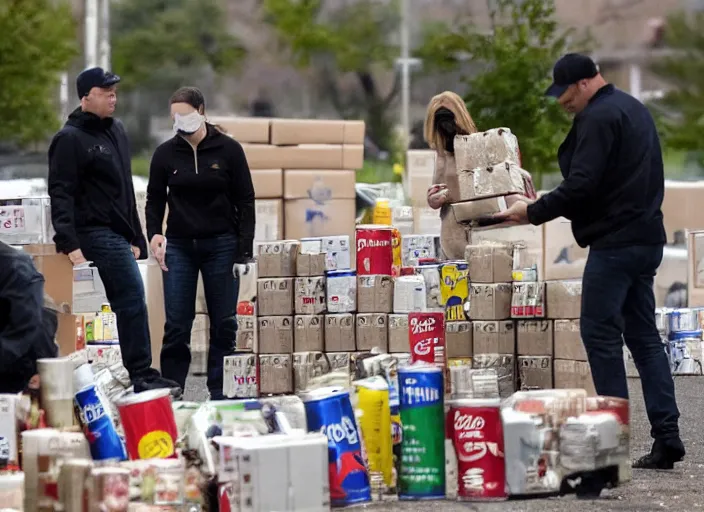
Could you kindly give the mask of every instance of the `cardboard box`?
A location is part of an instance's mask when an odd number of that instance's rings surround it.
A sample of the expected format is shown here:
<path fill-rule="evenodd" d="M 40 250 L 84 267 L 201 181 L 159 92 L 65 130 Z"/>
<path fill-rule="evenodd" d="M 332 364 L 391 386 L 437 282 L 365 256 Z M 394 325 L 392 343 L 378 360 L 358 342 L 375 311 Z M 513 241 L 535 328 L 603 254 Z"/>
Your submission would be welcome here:
<path fill-rule="evenodd" d="M 324 204 L 333 199 L 355 199 L 356 195 L 355 187 L 356 179 L 356 172 L 352 170 L 286 170 L 283 175 L 284 179 L 284 199 L 311 199 L 320 204 Z"/>
<path fill-rule="evenodd" d="M 73 291 L 73 266 L 67 256 L 56 252 L 55 244 L 37 244 L 35 245 L 23 245 L 22 250 L 31 256 L 35 267 L 44 277 L 45 281 L 44 290 L 55 302 L 59 311 L 66 313 L 72 313 Z"/>
<path fill-rule="evenodd" d="M 664 217 L 664 222 L 668 243 L 674 243 L 678 232 L 683 232 L 687 230 L 699 230 L 704 229 L 704 211 L 701 207 L 701 198 L 704 193 L 704 181 L 684 182 L 666 180 L 664 198 L 661 209 Z"/>
<path fill-rule="evenodd" d="M 204 314 L 197 314 L 194 320 L 191 332 L 190 348 L 191 352 L 191 365 L 189 370 L 192 375 L 203 375 L 207 373 L 208 350 L 210 338 L 210 323 L 208 315 Z"/>
<path fill-rule="evenodd" d="M 410 201 L 413 206 L 427 207 L 427 192 L 432 184 L 436 165 L 436 152 L 433 150 L 408 150 L 406 156 L 406 170 L 405 177 L 406 191 Z"/>
<path fill-rule="evenodd" d="M 305 238 L 301 239 L 301 250 L 304 252 L 310 252 L 317 253 L 322 252 L 326 254 L 326 270 L 345 270 L 353 268 L 350 253 L 350 235 L 335 235 L 328 236 Z"/>
<path fill-rule="evenodd" d="M 473 369 L 494 369 L 497 373 L 499 388 L 499 394 L 502 399 L 508 398 L 515 392 L 517 376 L 516 367 L 516 358 L 513 352 L 510 354 L 479 354 L 475 352 L 472 362 Z"/>
<path fill-rule="evenodd" d="M 518 356 L 518 369 L 520 386 L 520 390 L 524 391 L 528 390 L 553 389 L 553 371 L 552 356 Z"/>
<path fill-rule="evenodd" d="M 139 261 L 138 264 L 144 285 L 148 314 L 152 356 L 152 367 L 158 370 L 160 369 L 160 355 L 163 342 L 165 322 L 166 320 L 164 300 L 163 277 L 163 272 L 158 264 L 155 260 L 151 259 L 144 261 Z"/>
<path fill-rule="evenodd" d="M 356 201 L 352 199 L 332 199 L 322 204 L 312 199 L 285 200 L 285 232 L 286 238 L 300 239 L 302 238 L 341 235 L 353 236 L 355 231 L 356 213 Z"/>
<path fill-rule="evenodd" d="M 293 393 L 293 385 L 292 354 L 261 354 L 259 358 L 260 396 L 271 394 L 289 394 Z"/>
<path fill-rule="evenodd" d="M 512 282 L 513 258 L 513 247 L 509 244 L 500 242 L 496 243 L 490 241 L 476 245 L 471 244 L 466 247 L 465 254 L 465 258 L 468 263 L 469 275 L 472 283 L 485 283 L 508 282 Z"/>
<path fill-rule="evenodd" d="M 520 152 L 517 138 L 510 129 L 501 127 L 467 135 L 460 135 L 455 140 L 455 152 L 456 166 L 458 170 L 469 170 L 479 168 L 485 168 L 506 161 L 512 162 L 516 164 L 520 164 Z"/>
<path fill-rule="evenodd" d="M 294 344 L 294 322 L 292 316 L 261 316 L 258 318 L 259 336 L 259 353 L 264 354 L 288 354 L 293 352 Z"/>
<path fill-rule="evenodd" d="M 389 352 L 407 352 L 410 350 L 409 339 L 409 331 L 408 314 L 389 314 L 388 319 Z"/>
<path fill-rule="evenodd" d="M 510 162 L 502 162 L 486 167 L 480 167 L 468 170 L 458 168 L 459 192 L 461 201 L 476 200 L 498 197 L 513 194 L 519 194 L 524 195 L 526 192 L 522 174 L 519 166 Z M 497 213 L 506 209 L 506 202 L 499 199 L 492 199 L 485 202 L 482 208 L 477 208 L 475 213 L 479 213 L 480 210 L 489 208 L 495 211 L 486 211 L 482 213 Z"/>
<path fill-rule="evenodd" d="M 323 315 L 296 315 L 294 319 L 294 352 L 324 351 L 324 330 L 325 324 Z"/>
<path fill-rule="evenodd" d="M 356 319 L 356 346 L 358 351 L 368 351 L 376 348 L 380 349 L 382 353 L 388 352 L 388 321 L 387 314 L 383 313 L 358 313 Z"/>
<path fill-rule="evenodd" d="M 294 352 L 293 358 L 294 391 L 297 393 L 316 388 L 315 379 L 330 373 L 330 364 L 325 354 L 321 351 L 306 351 L 304 352 Z"/>
<path fill-rule="evenodd" d="M 555 359 L 553 362 L 554 368 L 554 385 L 555 389 L 583 389 L 587 391 L 588 396 L 597 396 L 589 364 L 590 363 L 581 361 Z"/>
<path fill-rule="evenodd" d="M 413 229 L 415 234 L 420 234 L 439 235 L 441 231 L 441 227 L 440 210 L 434 210 L 426 206 L 424 207 L 414 207 L 413 211 L 414 213 Z"/>
<path fill-rule="evenodd" d="M 101 279 L 97 268 L 90 263 L 79 265 L 73 267 L 72 304 L 72 312 L 76 314 L 93 313 L 100 312 L 103 304 L 109 303 L 106 294 L 104 285 Z"/>
<path fill-rule="evenodd" d="M 47 244 L 52 244 L 55 232 L 51 220 L 51 210 L 49 197 L 18 198 L 0 198 L 0 241 L 10 245 Z"/>
<path fill-rule="evenodd" d="M 511 317 L 515 319 L 528 318 L 544 318 L 546 315 L 545 298 L 546 292 L 546 286 L 544 282 L 541 281 L 537 282 L 513 282 L 512 290 Z"/>
<path fill-rule="evenodd" d="M 337 145 L 315 144 L 292 146 L 278 146 L 262 144 L 242 144 L 250 169 L 320 169 L 324 170 L 335 169 L 342 169 L 355 170 L 363 167 L 364 157 L 363 145 Z"/>
<path fill-rule="evenodd" d="M 553 319 L 578 319 L 581 315 L 581 306 L 582 284 L 581 280 L 567 280 L 563 281 L 548 281 L 546 287 L 547 317 Z"/>
<path fill-rule="evenodd" d="M 294 297 L 295 311 L 296 315 L 318 315 L 326 312 L 326 299 L 325 276 L 318 276 L 316 277 L 297 277 L 295 280 L 295 293 Z"/>
<path fill-rule="evenodd" d="M 542 279 L 547 280 L 581 279 L 584 272 L 589 249 L 579 247 L 572 233 L 570 220 L 560 217 L 543 225 L 544 235 L 544 263 L 545 273 Z"/>
<path fill-rule="evenodd" d="M 393 311 L 394 281 L 392 276 L 374 275 L 357 276 L 357 309 L 358 313 L 390 313 Z"/>
<path fill-rule="evenodd" d="M 310 144 L 351 144 L 360 145 L 364 143 L 365 133 L 365 122 L 360 120 L 325 120 L 303 119 L 275 119 L 271 119 L 271 144 L 282 146 L 287 145 Z"/>
<path fill-rule="evenodd" d="M 500 321 L 473 321 L 473 350 L 474 354 L 514 354 L 516 351 L 516 335 L 514 322 L 510 320 L 502 320 Z"/>
<path fill-rule="evenodd" d="M 281 169 L 269 170 L 260 170 L 252 170 L 251 175 L 255 192 L 255 199 L 274 199 L 282 197 L 284 188 L 283 183 L 283 172 Z"/>
<path fill-rule="evenodd" d="M 451 211 L 454 218 L 457 223 L 473 226 L 475 225 L 475 221 L 483 217 L 490 216 L 507 210 L 508 208 L 505 195 L 484 198 L 474 199 L 451 204 Z"/>
<path fill-rule="evenodd" d="M 324 253 L 299 253 L 297 257 L 296 268 L 297 277 L 325 276 L 326 262 L 327 255 Z"/>
<path fill-rule="evenodd" d="M 570 320 L 554 320 L 554 356 L 556 359 L 580 361 L 588 361 L 585 347 L 581 338 L 580 329 L 580 322 L 577 318 Z"/>
<path fill-rule="evenodd" d="M 445 325 L 445 336 L 446 358 L 471 358 L 473 355 L 473 334 L 472 323 L 468 321 L 461 321 L 459 322 L 447 322 Z"/>
<path fill-rule="evenodd" d="M 296 240 L 280 240 L 271 242 L 259 244 L 257 252 L 258 256 L 257 258 L 258 272 L 260 278 L 277 277 L 292 277 L 296 276 L 297 268 L 296 262 L 300 247 L 300 243 Z"/>
<path fill-rule="evenodd" d="M 236 398 L 254 398 L 258 397 L 259 385 L 258 355 L 254 354 L 239 354 L 232 356 L 226 356 L 223 361 L 224 371 L 223 392 L 226 397 L 231 399 Z"/>
<path fill-rule="evenodd" d="M 356 330 L 355 314 L 351 313 L 343 313 L 339 314 L 329 314 L 325 315 L 325 331 L 324 336 L 325 352 L 353 352 L 356 348 L 355 338 Z"/>
<path fill-rule="evenodd" d="M 549 320 L 519 320 L 516 326 L 517 348 L 517 354 L 520 356 L 553 356 L 553 322 Z"/>
<path fill-rule="evenodd" d="M 538 278 L 541 279 L 544 274 L 543 241 L 543 226 L 522 225 L 520 226 L 480 228 L 471 230 L 471 237 L 470 244 L 475 245 L 490 241 L 508 243 L 515 249 L 514 256 L 514 268 L 521 269 L 528 268 L 535 265 L 538 272 Z"/>
<path fill-rule="evenodd" d="M 58 320 L 57 331 L 55 337 L 56 342 L 59 348 L 59 356 L 63 357 L 69 355 L 77 350 L 77 327 L 79 323 L 82 323 L 82 317 L 67 313 L 57 313 Z"/>
<path fill-rule="evenodd" d="M 469 317 L 472 321 L 477 320 L 502 320 L 509 319 L 511 315 L 511 292 L 512 288 L 510 283 L 496 283 L 492 284 L 470 284 L 470 300 Z"/>
<path fill-rule="evenodd" d="M 704 306 L 704 231 L 689 231 L 687 235 L 688 265 L 688 307 Z"/>
<path fill-rule="evenodd" d="M 235 267 L 239 276 L 239 288 L 237 302 L 237 316 L 238 328 L 236 338 L 237 351 L 257 351 L 258 338 L 257 319 L 258 268 L 256 262 L 251 262 L 246 264 L 240 264 Z"/>
<path fill-rule="evenodd" d="M 256 218 L 255 231 L 255 242 L 281 240 L 284 232 L 284 214 L 283 201 L 280 199 L 271 199 L 263 200 L 255 200 L 255 214 Z"/>
<path fill-rule="evenodd" d="M 258 281 L 258 307 L 260 316 L 289 316 L 293 314 L 294 310 L 294 278 L 260 278 Z"/>
<path fill-rule="evenodd" d="M 268 144 L 270 140 L 270 130 L 271 120 L 267 118 L 239 117 L 229 116 L 217 116 L 215 117 L 209 117 L 208 121 L 212 124 L 217 125 L 233 138 L 241 143 L 259 143 Z"/>

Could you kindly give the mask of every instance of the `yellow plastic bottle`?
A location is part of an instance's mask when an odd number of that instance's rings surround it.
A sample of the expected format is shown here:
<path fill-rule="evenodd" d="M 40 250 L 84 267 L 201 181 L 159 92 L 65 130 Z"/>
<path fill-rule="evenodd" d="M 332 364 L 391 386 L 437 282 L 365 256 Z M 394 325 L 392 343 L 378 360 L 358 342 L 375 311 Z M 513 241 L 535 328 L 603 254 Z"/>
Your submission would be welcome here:
<path fill-rule="evenodd" d="M 380 225 L 392 225 L 392 213 L 388 198 L 377 198 L 373 213 L 373 223 Z"/>

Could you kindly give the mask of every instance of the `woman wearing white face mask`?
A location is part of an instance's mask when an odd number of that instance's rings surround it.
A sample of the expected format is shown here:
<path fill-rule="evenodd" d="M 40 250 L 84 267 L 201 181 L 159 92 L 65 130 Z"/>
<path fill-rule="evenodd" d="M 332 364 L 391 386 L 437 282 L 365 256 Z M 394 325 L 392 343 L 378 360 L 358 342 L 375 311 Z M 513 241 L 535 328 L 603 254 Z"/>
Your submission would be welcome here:
<path fill-rule="evenodd" d="M 212 399 L 222 399 L 223 358 L 234 353 L 236 329 L 236 306 L 239 283 L 233 275 L 233 264 L 245 262 L 251 258 L 255 222 L 253 185 L 247 161 L 241 144 L 205 121 L 205 102 L 202 93 L 194 87 L 184 87 L 175 92 L 170 101 L 175 136 L 157 148 L 152 159 L 147 193 L 146 220 L 151 249 L 163 270 L 166 322 L 161 358 L 162 375 L 180 384 L 184 390 L 191 359 L 190 340 L 195 311 L 198 275 L 202 273 L 205 295 L 210 321 L 210 343 L 208 361 L 207 383 Z M 169 207 L 166 233 L 161 233 L 167 202 Z"/>

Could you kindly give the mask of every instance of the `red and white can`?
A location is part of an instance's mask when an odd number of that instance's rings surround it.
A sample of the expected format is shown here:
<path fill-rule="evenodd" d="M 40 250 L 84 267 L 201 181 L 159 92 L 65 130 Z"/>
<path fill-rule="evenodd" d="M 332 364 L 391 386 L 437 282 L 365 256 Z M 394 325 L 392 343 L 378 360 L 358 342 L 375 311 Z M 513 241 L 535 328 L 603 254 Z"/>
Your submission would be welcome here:
<path fill-rule="evenodd" d="M 411 363 L 421 361 L 445 367 L 445 339 L 444 312 L 411 312 L 408 319 L 409 331 L 409 341 L 411 356 Z"/>
<path fill-rule="evenodd" d="M 447 437 L 452 441 L 457 459 L 458 489 L 458 499 L 463 501 L 507 499 L 506 484 L 506 470 L 504 452 L 504 437 L 500 410 L 501 404 L 500 399 L 461 399 L 451 401 L 446 423 L 447 429 Z"/>
<path fill-rule="evenodd" d="M 177 458 L 175 447 L 178 433 L 169 390 L 165 389 L 158 389 L 134 394 L 119 400 L 117 406 L 124 432 L 127 450 L 130 460 L 164 458 Z"/>
<path fill-rule="evenodd" d="M 361 225 L 356 228 L 356 247 L 357 275 L 392 275 L 393 267 L 393 230 L 391 226 L 379 225 Z"/>

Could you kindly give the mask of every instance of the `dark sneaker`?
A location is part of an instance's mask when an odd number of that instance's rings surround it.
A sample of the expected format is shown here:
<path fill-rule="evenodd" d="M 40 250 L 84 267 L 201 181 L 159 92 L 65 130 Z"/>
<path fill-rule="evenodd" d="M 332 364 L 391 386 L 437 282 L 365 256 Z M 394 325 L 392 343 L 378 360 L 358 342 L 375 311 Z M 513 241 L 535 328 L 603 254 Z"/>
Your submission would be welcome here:
<path fill-rule="evenodd" d="M 163 389 L 169 389 L 171 394 L 172 398 L 176 400 L 182 398 L 183 391 L 179 384 L 174 381 L 164 378 L 158 375 L 150 376 L 133 381 L 134 389 L 135 393 L 152 390 Z"/>
<path fill-rule="evenodd" d="M 654 443 L 650 453 L 634 461 L 632 467 L 636 469 L 655 469 L 668 470 L 673 469 L 674 463 L 682 461 L 686 453 L 682 441 L 678 438 L 664 440 L 656 440 Z"/>

